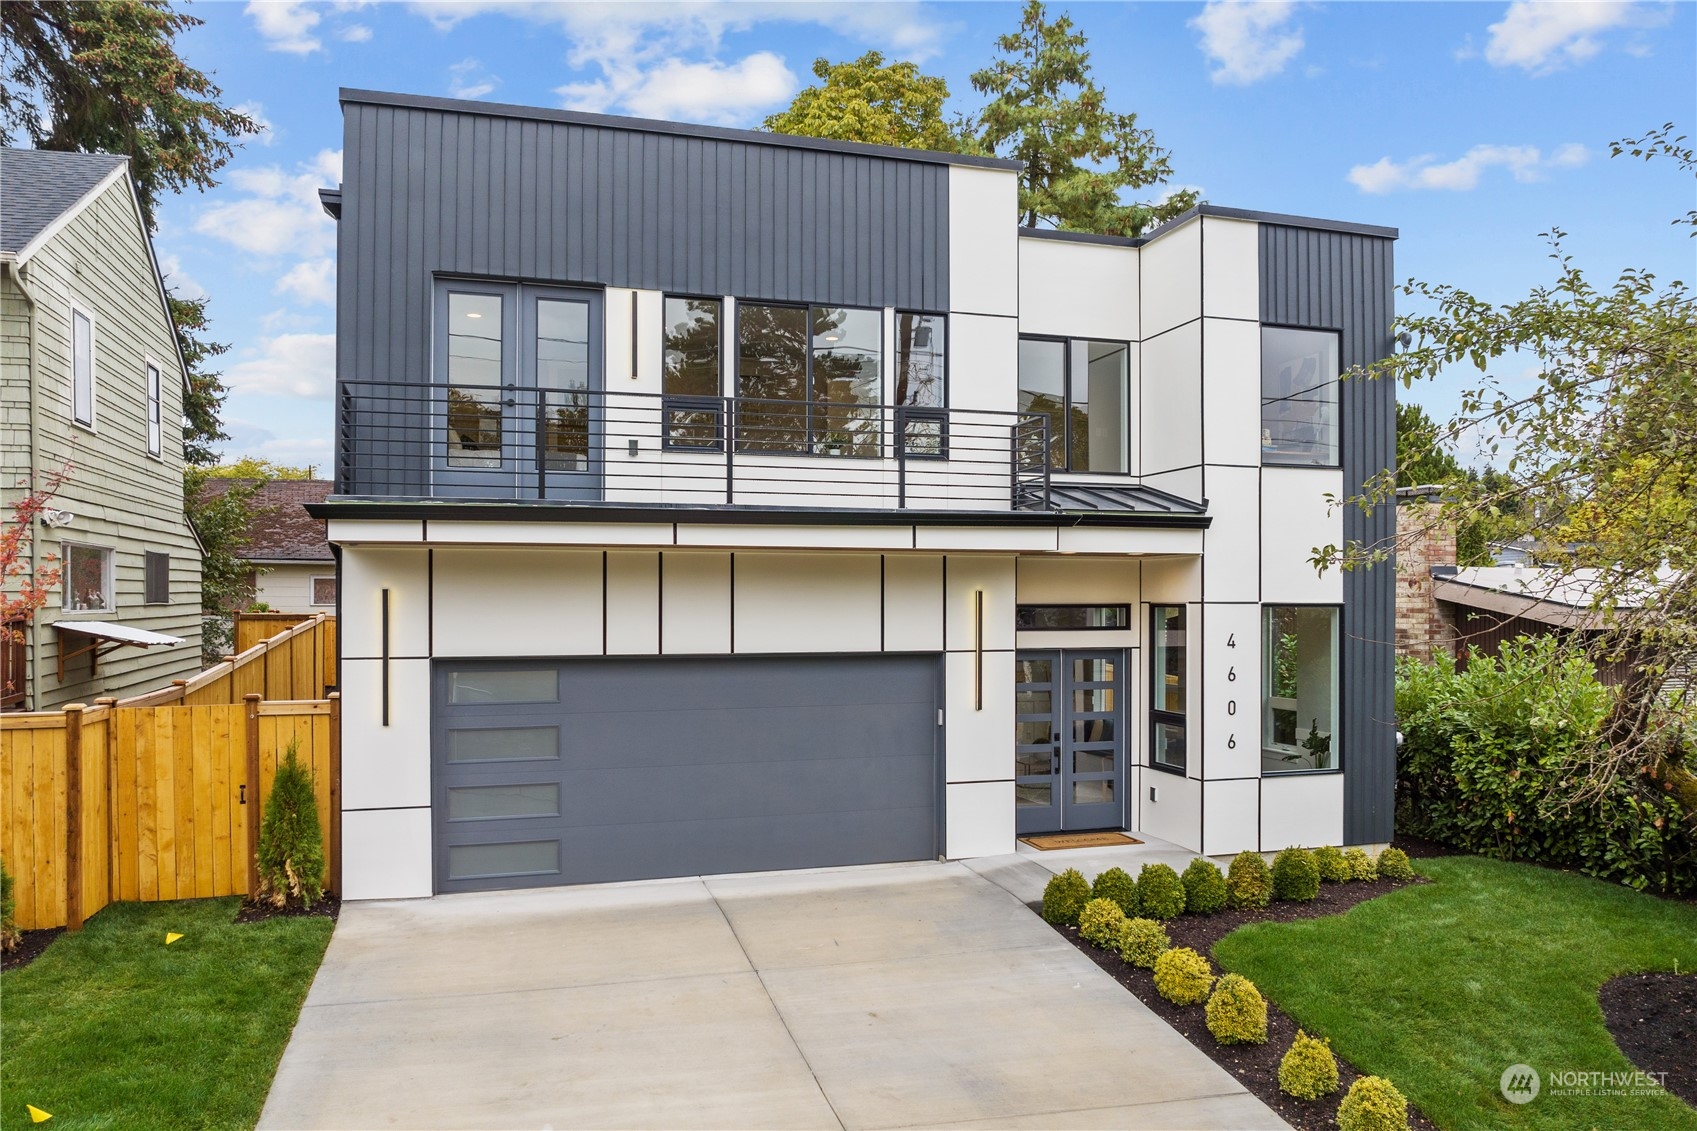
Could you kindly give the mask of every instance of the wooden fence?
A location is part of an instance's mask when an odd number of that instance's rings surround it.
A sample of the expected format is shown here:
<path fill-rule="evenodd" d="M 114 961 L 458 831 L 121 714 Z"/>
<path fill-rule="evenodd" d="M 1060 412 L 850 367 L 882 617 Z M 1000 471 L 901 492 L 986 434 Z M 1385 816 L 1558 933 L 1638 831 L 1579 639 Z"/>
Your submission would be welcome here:
<path fill-rule="evenodd" d="M 174 681 L 171 686 L 119 701 L 119 708 L 174 705 L 193 706 L 242 703 L 246 695 L 257 694 L 268 700 L 319 700 L 337 686 L 337 638 L 335 617 L 325 613 L 304 617 L 292 614 L 243 614 L 237 623 L 238 645 L 244 636 L 253 641 L 235 655 L 185 681 Z"/>
<path fill-rule="evenodd" d="M 246 894 L 256 889 L 259 817 L 283 752 L 295 741 L 300 759 L 313 769 L 321 825 L 326 835 L 328 888 L 340 891 L 340 697 L 309 701 L 268 701 L 251 692 L 240 703 L 132 705 L 106 698 L 91 708 L 73 704 L 58 712 L 7 715 L 0 723 L 0 859 L 13 876 L 19 928 L 81 927 L 83 920 L 114 900 L 165 900 Z"/>

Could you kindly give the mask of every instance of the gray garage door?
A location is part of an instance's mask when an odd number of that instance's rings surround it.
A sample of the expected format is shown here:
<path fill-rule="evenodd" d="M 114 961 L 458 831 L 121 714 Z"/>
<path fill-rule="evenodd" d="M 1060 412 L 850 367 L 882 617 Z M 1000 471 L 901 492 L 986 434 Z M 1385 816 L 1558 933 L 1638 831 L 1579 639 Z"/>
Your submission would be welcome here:
<path fill-rule="evenodd" d="M 455 891 L 926 859 L 939 854 L 938 658 L 871 656 L 867 657 L 758 657 L 508 662 L 437 662 L 435 687 L 434 786 L 437 891 Z"/>

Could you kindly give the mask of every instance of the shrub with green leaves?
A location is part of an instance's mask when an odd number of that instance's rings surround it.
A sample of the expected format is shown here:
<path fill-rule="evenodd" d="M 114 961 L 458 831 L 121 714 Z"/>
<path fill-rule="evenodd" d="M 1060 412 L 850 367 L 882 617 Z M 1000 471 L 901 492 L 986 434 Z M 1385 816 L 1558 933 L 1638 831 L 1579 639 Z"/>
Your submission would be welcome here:
<path fill-rule="evenodd" d="M 1225 878 L 1216 864 L 1206 858 L 1198 857 L 1188 865 L 1181 877 L 1185 891 L 1187 911 L 1204 915 L 1216 913 L 1226 906 L 1228 894 Z"/>
<path fill-rule="evenodd" d="M 1140 917 L 1128 919 L 1122 927 L 1118 942 L 1120 955 L 1123 960 L 1135 966 L 1151 970 L 1161 955 L 1170 949 L 1171 943 L 1163 924 L 1154 920 Z"/>
<path fill-rule="evenodd" d="M 1409 1131 L 1408 1102 L 1389 1080 L 1375 1076 L 1361 1076 L 1353 1083 L 1340 1104 L 1336 1116 L 1339 1131 Z"/>
<path fill-rule="evenodd" d="M 1229 972 L 1217 981 L 1207 1001 L 1205 1013 L 1207 1027 L 1218 1042 L 1225 1045 L 1266 1043 L 1267 1037 L 1267 1007 L 1264 997 L 1248 978 Z"/>
<path fill-rule="evenodd" d="M 1178 1005 L 1193 1005 L 1207 1000 L 1215 979 L 1209 960 L 1190 948 L 1173 948 L 1165 951 L 1157 959 L 1153 967 L 1155 987 L 1162 997 Z"/>
<path fill-rule="evenodd" d="M 1082 874 L 1075 869 L 1070 868 L 1050 878 L 1045 888 L 1042 905 L 1042 917 L 1051 924 L 1066 925 L 1077 925 L 1084 905 L 1090 898 L 1090 889 Z"/>
<path fill-rule="evenodd" d="M 1148 863 L 1141 868 L 1137 881 L 1138 899 L 1141 913 L 1144 917 L 1161 920 L 1175 918 L 1185 910 L 1186 904 L 1185 888 L 1177 873 L 1168 865 L 1160 863 Z"/>
<path fill-rule="evenodd" d="M 1352 879 L 1356 881 L 1372 882 L 1377 880 L 1378 874 L 1373 858 L 1363 848 L 1350 848 L 1344 854 L 1345 861 L 1349 865 Z"/>
<path fill-rule="evenodd" d="M 1084 939 L 1104 948 L 1116 946 L 1120 931 L 1127 919 L 1125 914 L 1116 903 L 1108 899 L 1093 898 L 1086 902 L 1079 916 L 1079 933 Z"/>
<path fill-rule="evenodd" d="M 1282 1058 L 1278 1070 L 1277 1079 L 1281 1091 L 1298 1099 L 1310 1100 L 1335 1093 L 1340 1084 L 1340 1075 L 1336 1059 L 1326 1039 L 1310 1037 L 1300 1029 L 1291 1047 Z"/>
<path fill-rule="evenodd" d="M 15 899 L 12 876 L 0 863 L 0 952 L 9 952 L 15 949 L 21 940 L 15 921 Z"/>
<path fill-rule="evenodd" d="M 287 905 L 311 906 L 322 896 L 326 862 L 323 836 L 317 808 L 312 769 L 298 760 L 298 742 L 292 739 L 277 767 L 269 796 L 265 799 L 258 846 L 259 897 L 280 908 Z"/>
<path fill-rule="evenodd" d="M 1271 868 L 1271 876 L 1274 898 L 1283 901 L 1305 902 L 1313 900 L 1318 894 L 1320 882 L 1319 871 L 1312 853 L 1303 848 L 1291 847 L 1278 852 Z"/>
<path fill-rule="evenodd" d="M 1139 907 L 1136 882 L 1129 874 L 1119 867 L 1111 867 L 1098 874 L 1091 886 L 1092 899 L 1107 899 L 1113 901 L 1127 917 L 1139 915 Z"/>
<path fill-rule="evenodd" d="M 1335 846 L 1323 845 L 1313 850 L 1313 854 L 1322 882 L 1331 883 L 1349 882 L 1353 877 L 1351 869 L 1341 849 Z"/>
<path fill-rule="evenodd" d="M 1244 851 L 1235 856 L 1229 867 L 1227 876 L 1228 906 L 1234 909 L 1246 909 L 1263 908 L 1269 905 L 1272 892 L 1271 878 L 1267 864 L 1259 853 L 1252 851 Z"/>
<path fill-rule="evenodd" d="M 1375 863 L 1377 874 L 1381 878 L 1397 882 L 1408 882 L 1414 878 L 1414 873 L 1407 854 L 1403 850 L 1393 847 L 1387 847 L 1379 855 Z"/>

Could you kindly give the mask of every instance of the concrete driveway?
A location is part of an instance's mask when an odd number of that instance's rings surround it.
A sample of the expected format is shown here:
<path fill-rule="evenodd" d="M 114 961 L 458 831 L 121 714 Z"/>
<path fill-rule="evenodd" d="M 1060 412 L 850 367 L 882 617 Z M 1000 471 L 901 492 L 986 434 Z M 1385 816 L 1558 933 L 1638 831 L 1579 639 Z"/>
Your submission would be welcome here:
<path fill-rule="evenodd" d="M 964 864 L 932 863 L 467 895 L 347 905 L 282 1062 L 260 1123 L 263 1128 L 592 1127 L 864 1128 L 945 1127 L 1283 1128 L 1279 1118 L 1034 916 L 1021 903 L 1049 874 L 1028 860 L 1006 857 Z"/>

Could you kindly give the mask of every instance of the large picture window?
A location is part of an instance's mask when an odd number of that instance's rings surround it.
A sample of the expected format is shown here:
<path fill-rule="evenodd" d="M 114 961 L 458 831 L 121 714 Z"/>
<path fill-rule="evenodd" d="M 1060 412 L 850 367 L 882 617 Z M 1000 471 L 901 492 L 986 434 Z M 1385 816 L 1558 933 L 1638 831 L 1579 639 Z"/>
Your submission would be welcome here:
<path fill-rule="evenodd" d="M 1129 350 L 1127 343 L 1074 339 L 1022 338 L 1018 348 L 1019 410 L 1049 417 L 1050 466 L 1058 470 L 1122 473 L 1127 470 L 1127 445 Z"/>
<path fill-rule="evenodd" d="M 881 391 L 882 317 L 878 310 L 820 306 L 794 307 L 755 303 L 738 303 L 738 446 L 740 450 L 802 452 L 830 455 L 877 456 L 881 447 L 880 395 Z"/>
<path fill-rule="evenodd" d="M 1331 770 L 1339 767 L 1335 738 L 1338 700 L 1338 611 L 1335 607 L 1271 606 L 1264 608 L 1262 766 L 1265 773 L 1298 770 Z"/>
<path fill-rule="evenodd" d="M 722 302 L 718 299 L 665 296 L 663 312 L 662 375 L 667 446 L 676 448 L 719 449 L 721 441 L 722 416 L 721 365 Z"/>
<path fill-rule="evenodd" d="M 1262 329 L 1262 463 L 1333 467 L 1339 463 L 1338 430 L 1339 340 L 1336 332 L 1270 327 Z"/>
<path fill-rule="evenodd" d="M 1150 765 L 1160 769 L 1184 774 L 1187 765 L 1185 725 L 1187 688 L 1186 607 L 1181 606 L 1152 606 L 1150 612 L 1151 638 L 1150 661 L 1151 685 L 1151 732 Z"/>

